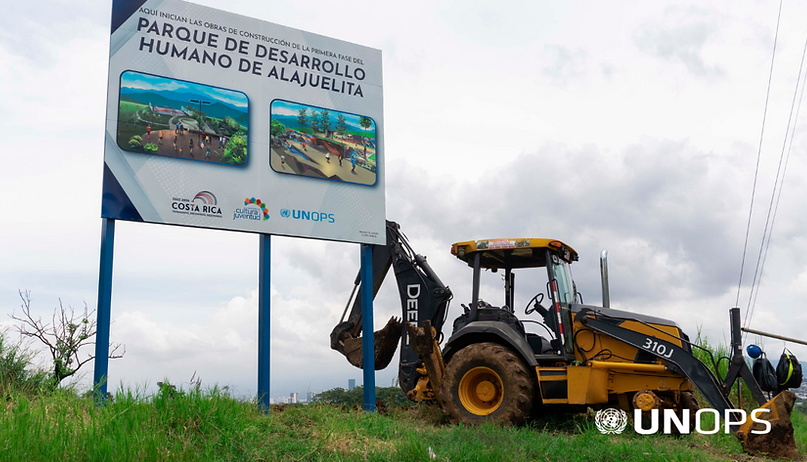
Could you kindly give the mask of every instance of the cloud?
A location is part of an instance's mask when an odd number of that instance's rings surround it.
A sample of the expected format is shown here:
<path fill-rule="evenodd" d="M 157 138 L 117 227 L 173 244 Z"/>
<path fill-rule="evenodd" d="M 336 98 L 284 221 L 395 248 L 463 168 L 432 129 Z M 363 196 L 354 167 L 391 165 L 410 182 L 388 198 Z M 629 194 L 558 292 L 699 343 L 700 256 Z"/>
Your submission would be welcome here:
<path fill-rule="evenodd" d="M 680 62 L 691 73 L 697 76 L 722 76 L 725 70 L 717 64 L 708 64 L 704 58 L 704 50 L 719 27 L 717 22 L 709 12 L 695 8 L 685 9 L 674 7 L 668 7 L 665 11 L 663 16 L 650 23 L 645 25 L 639 30 L 634 39 L 640 50 L 667 61 Z"/>
<path fill-rule="evenodd" d="M 580 49 L 571 50 L 563 45 L 544 45 L 544 55 L 548 64 L 544 66 L 542 70 L 544 75 L 549 77 L 555 84 L 564 85 L 570 80 L 576 79 L 581 77 L 586 73 L 587 59 L 587 54 L 584 50 Z"/>

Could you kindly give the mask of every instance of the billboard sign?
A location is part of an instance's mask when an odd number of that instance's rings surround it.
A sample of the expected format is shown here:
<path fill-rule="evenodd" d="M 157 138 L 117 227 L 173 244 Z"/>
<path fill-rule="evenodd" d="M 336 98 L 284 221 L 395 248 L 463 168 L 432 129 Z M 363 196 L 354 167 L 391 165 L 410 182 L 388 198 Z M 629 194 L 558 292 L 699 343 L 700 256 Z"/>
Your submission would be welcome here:
<path fill-rule="evenodd" d="M 385 212 L 381 51 L 331 38 L 177 0 L 114 0 L 111 31 L 102 211 L 105 218 L 377 244 L 385 244 Z"/>

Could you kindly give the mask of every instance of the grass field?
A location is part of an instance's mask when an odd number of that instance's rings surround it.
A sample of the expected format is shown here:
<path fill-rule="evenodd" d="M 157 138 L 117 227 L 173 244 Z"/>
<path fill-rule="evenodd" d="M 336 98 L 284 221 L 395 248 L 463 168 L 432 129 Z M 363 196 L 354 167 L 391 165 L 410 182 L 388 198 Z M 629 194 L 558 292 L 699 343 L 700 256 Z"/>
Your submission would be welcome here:
<path fill-rule="evenodd" d="M 147 105 L 143 104 L 126 101 L 120 101 L 119 112 L 119 116 L 126 116 L 132 113 L 148 107 Z"/>
<path fill-rule="evenodd" d="M 368 413 L 353 407 L 321 404 L 275 406 L 266 414 L 253 402 L 233 399 L 217 388 L 203 390 L 198 384 L 187 391 L 174 391 L 164 386 L 156 395 L 130 389 L 120 389 L 102 406 L 97 406 L 93 399 L 70 388 L 53 388 L 52 374 L 32 366 L 33 354 L 0 335 L 0 461 L 283 461 L 551 461 L 763 461 L 767 459 L 745 455 L 733 434 L 677 436 L 635 434 L 630 425 L 622 435 L 602 435 L 597 429 L 592 414 L 561 413 L 544 408 L 532 422 L 518 428 L 489 425 L 474 427 L 450 425 L 438 407 L 426 405 L 392 407 L 395 394 L 377 390 L 378 396 L 389 396 L 389 411 Z M 807 455 L 807 406 L 801 404 L 791 415 L 800 454 Z"/>
<path fill-rule="evenodd" d="M 642 436 L 627 432 L 619 436 L 599 434 L 590 415 L 546 415 L 522 428 L 503 428 L 495 426 L 467 427 L 447 424 L 438 407 L 418 406 L 393 410 L 385 415 L 329 405 L 304 405 L 276 406 L 265 416 L 254 403 L 232 399 L 215 390 L 187 392 L 173 396 L 164 391 L 150 397 L 130 390 L 120 392 L 106 406 L 96 407 L 92 400 L 63 389 L 52 393 L 36 396 L 13 394 L 7 396 L 0 418 L 0 459 L 8 461 L 141 461 L 147 460 L 210 461 L 498 461 L 662 461 L 765 460 L 744 455 L 731 435 L 693 435 L 679 438 L 658 435 Z M 794 411 L 793 418 L 802 453 L 807 450 L 807 417 Z M 436 457 L 431 459 L 429 447 Z"/>

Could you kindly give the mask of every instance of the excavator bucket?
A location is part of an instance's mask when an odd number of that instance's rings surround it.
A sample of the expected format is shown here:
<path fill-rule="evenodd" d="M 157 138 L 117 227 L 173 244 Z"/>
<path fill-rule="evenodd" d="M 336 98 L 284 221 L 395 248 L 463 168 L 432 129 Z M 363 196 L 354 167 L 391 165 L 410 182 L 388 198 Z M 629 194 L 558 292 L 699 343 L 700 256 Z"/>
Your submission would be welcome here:
<path fill-rule="evenodd" d="M 766 427 L 764 423 L 756 422 L 750 418 L 739 428 L 736 434 L 740 441 L 745 452 L 752 455 L 759 455 L 774 459 L 797 460 L 799 456 L 794 435 L 794 431 L 790 417 L 796 400 L 796 395 L 789 391 L 783 391 L 759 408 L 770 411 L 756 415 L 758 420 L 766 420 L 770 425 L 770 431 L 766 433 L 753 433 L 765 431 Z"/>
<path fill-rule="evenodd" d="M 402 328 L 402 324 L 400 318 L 392 317 L 382 329 L 374 333 L 374 347 L 375 369 L 380 370 L 386 368 L 391 361 L 397 348 L 401 336 Z M 363 341 L 362 337 L 354 337 L 348 332 L 344 332 L 341 339 L 332 347 L 344 355 L 352 365 L 358 368 L 363 368 L 363 349 L 362 345 Z"/>

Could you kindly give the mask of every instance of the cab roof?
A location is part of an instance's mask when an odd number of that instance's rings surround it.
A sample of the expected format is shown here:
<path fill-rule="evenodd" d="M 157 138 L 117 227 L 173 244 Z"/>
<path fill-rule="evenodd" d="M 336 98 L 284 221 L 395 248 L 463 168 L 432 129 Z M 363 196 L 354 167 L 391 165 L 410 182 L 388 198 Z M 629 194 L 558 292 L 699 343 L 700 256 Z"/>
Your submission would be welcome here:
<path fill-rule="evenodd" d="M 452 244 L 451 253 L 472 267 L 475 254 L 481 254 L 481 268 L 521 268 L 542 267 L 546 266 L 546 250 L 552 250 L 569 263 L 578 260 L 578 254 L 572 247 L 556 239 L 530 238 L 519 238 L 515 239 L 489 239 L 459 242 Z"/>

